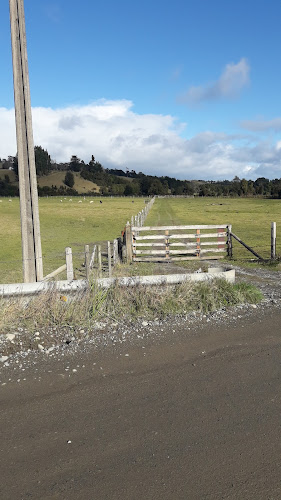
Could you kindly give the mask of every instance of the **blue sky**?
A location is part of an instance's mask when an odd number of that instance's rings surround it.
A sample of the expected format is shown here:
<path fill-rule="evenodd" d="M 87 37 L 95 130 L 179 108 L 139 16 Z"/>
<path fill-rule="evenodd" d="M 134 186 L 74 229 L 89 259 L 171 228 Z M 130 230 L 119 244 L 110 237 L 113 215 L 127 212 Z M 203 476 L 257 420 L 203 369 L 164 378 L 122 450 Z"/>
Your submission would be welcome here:
<path fill-rule="evenodd" d="M 120 1 L 25 0 L 26 27 L 35 143 L 47 148 L 52 157 L 58 161 L 66 161 L 75 153 L 87 162 L 92 154 L 107 167 L 127 168 L 158 175 L 171 175 L 179 178 L 230 179 L 236 175 L 253 179 L 260 176 L 272 178 L 281 177 L 281 121 L 280 98 L 281 69 L 280 58 L 281 34 L 281 1 L 248 0 L 232 2 L 225 0 L 150 0 Z M 16 152 L 13 104 L 13 93 L 9 14 L 9 1 L 0 4 L 0 63 L 2 70 L 0 84 L 0 158 Z"/>

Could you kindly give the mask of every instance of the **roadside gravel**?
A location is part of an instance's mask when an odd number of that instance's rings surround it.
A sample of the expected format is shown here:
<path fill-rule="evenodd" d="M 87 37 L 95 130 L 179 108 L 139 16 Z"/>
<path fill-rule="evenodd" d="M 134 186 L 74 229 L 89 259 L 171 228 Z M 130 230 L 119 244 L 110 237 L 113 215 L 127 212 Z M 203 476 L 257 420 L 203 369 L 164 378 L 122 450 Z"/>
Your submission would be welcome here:
<path fill-rule="evenodd" d="M 224 308 L 207 315 L 197 312 L 193 312 L 183 316 L 169 317 L 164 320 L 157 319 L 153 321 L 148 321 L 141 319 L 132 323 L 126 323 L 105 319 L 97 323 L 94 328 L 90 329 L 86 326 L 77 329 L 68 326 L 63 328 L 45 328 L 31 334 L 27 329 L 19 328 L 6 334 L 0 335 L 0 383 L 5 384 L 9 381 L 25 380 L 25 375 L 28 370 L 35 367 L 40 371 L 40 365 L 43 360 L 50 362 L 55 361 L 65 366 L 65 362 L 81 352 L 92 357 L 94 354 L 108 349 L 116 351 L 124 345 L 145 347 L 146 343 L 154 344 L 161 343 L 167 336 L 173 334 L 176 339 L 177 332 L 183 329 L 192 336 L 207 324 L 214 326 L 218 324 L 232 325 L 241 320 L 250 320 L 281 307 L 281 272 L 262 269 L 243 269 L 234 265 L 236 272 L 237 280 L 249 282 L 257 286 L 264 293 L 264 299 L 259 305 L 245 304 L 234 307 Z"/>

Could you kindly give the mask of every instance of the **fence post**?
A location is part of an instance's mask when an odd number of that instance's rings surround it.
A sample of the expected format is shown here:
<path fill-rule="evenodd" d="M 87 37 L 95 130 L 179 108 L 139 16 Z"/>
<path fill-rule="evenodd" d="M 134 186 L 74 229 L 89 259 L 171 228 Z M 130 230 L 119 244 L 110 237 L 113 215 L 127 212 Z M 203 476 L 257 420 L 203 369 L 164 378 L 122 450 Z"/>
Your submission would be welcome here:
<path fill-rule="evenodd" d="M 232 225 L 228 225 L 227 228 L 227 251 L 228 257 L 232 258 L 232 239 L 231 235 L 232 229 Z"/>
<path fill-rule="evenodd" d="M 197 238 L 196 240 L 197 244 L 197 256 L 200 257 L 200 252 L 201 248 L 200 241 L 200 229 L 198 229 L 196 230 Z"/>
<path fill-rule="evenodd" d="M 95 256 L 96 250 L 96 245 L 94 245 L 93 251 L 91 257 L 89 266 L 90 270 L 93 268 Z"/>
<path fill-rule="evenodd" d="M 169 232 L 167 229 L 165 232 L 165 246 L 166 254 L 165 256 L 168 261 L 170 258 L 169 241 Z"/>
<path fill-rule="evenodd" d="M 86 277 L 87 281 L 89 279 L 90 269 L 90 258 L 89 245 L 85 245 L 85 263 Z"/>
<path fill-rule="evenodd" d="M 126 255 L 127 263 L 133 262 L 132 261 L 132 237 L 131 230 L 131 226 L 128 221 L 126 225 Z"/>
<path fill-rule="evenodd" d="M 74 278 L 73 265 L 72 254 L 72 250 L 70 247 L 66 247 L 65 251 L 66 257 L 66 266 L 67 276 L 67 280 L 72 281 Z"/>
<path fill-rule="evenodd" d="M 98 270 L 98 274 L 101 275 L 102 269 L 102 262 L 101 249 L 101 245 L 98 245 Z"/>
<path fill-rule="evenodd" d="M 113 244 L 113 265 L 115 266 L 118 262 L 118 240 L 116 239 L 114 239 Z"/>
<path fill-rule="evenodd" d="M 275 259 L 276 257 L 276 222 L 271 222 L 271 259 Z"/>
<path fill-rule="evenodd" d="M 111 245 L 109 240 L 107 245 L 108 247 L 108 268 L 109 276 L 110 278 L 112 274 L 111 257 Z"/>

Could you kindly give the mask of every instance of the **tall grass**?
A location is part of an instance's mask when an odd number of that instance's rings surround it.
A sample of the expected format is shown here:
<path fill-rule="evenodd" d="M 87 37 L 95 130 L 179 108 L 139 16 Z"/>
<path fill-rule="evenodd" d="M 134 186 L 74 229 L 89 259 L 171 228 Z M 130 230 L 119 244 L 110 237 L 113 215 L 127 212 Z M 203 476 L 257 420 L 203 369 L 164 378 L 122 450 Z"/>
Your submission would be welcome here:
<path fill-rule="evenodd" d="M 54 291 L 45 294 L 41 294 L 27 302 L 26 299 L 0 300 L 0 333 L 9 330 L 19 327 L 27 328 L 31 331 L 48 327 L 85 327 L 90 328 L 94 326 L 96 322 L 104 319 L 130 321 L 139 318 L 152 319 L 157 317 L 163 319 L 169 316 L 186 314 L 191 311 L 197 311 L 208 313 L 220 308 L 232 306 L 241 303 L 258 303 L 262 298 L 261 292 L 253 286 L 243 283 L 234 285 L 222 280 L 213 280 L 212 283 L 201 283 L 187 282 L 172 286 L 165 285 L 150 287 L 144 286 L 128 287 L 114 286 L 107 290 L 100 288 L 95 285 L 73 297 L 67 298 Z"/>

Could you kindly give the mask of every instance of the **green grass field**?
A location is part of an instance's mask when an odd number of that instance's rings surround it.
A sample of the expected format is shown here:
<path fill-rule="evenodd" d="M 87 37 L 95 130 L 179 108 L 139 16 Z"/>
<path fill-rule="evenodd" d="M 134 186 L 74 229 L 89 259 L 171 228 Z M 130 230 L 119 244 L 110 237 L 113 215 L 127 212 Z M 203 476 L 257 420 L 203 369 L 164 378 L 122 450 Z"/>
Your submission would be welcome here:
<path fill-rule="evenodd" d="M 200 197 L 196 198 L 171 198 L 157 199 L 150 213 L 146 222 L 151 225 L 166 225 L 217 224 L 232 224 L 232 232 L 245 242 L 249 246 L 259 253 L 264 258 L 270 258 L 271 228 L 271 222 L 277 222 L 277 254 L 281 255 L 281 237 L 278 239 L 278 234 L 281 229 L 281 200 L 271 200 L 254 198 L 250 199 L 238 198 L 207 198 Z M 246 250 L 237 242 L 233 239 L 233 257 L 237 259 L 249 259 L 255 256 Z"/>
<path fill-rule="evenodd" d="M 56 197 L 40 198 L 39 204 L 44 273 L 46 275 L 65 263 L 64 247 L 71 246 L 74 256 L 74 267 L 79 268 L 83 261 L 83 253 L 84 245 L 96 243 L 113 239 L 119 236 L 125 225 L 132 215 L 136 215 L 145 205 L 144 198 L 135 198 L 133 203 L 131 198 L 102 198 L 102 205 L 99 198 L 84 198 L 73 197 L 71 202 L 67 199 Z M 13 198 L 11 203 L 7 198 L 0 198 L 0 283 L 22 282 L 20 216 L 19 199 Z M 82 199 L 82 203 L 77 202 Z"/>
<path fill-rule="evenodd" d="M 72 247 L 74 258 L 74 267 L 79 268 L 83 261 L 83 253 L 84 245 L 111 240 L 119 236 L 127 221 L 144 207 L 144 198 L 135 198 L 133 204 L 131 198 L 102 198 L 103 204 L 99 203 L 99 198 L 86 199 L 74 197 L 71 203 L 69 199 L 51 197 L 39 199 L 42 245 L 45 275 L 65 263 L 64 251 L 66 246 Z M 152 225 L 197 224 L 232 224 L 232 229 L 234 233 L 265 258 L 270 258 L 270 234 L 271 220 L 277 223 L 277 253 L 281 256 L 281 241 L 278 237 L 279 230 L 281 226 L 281 200 L 209 198 L 167 198 L 157 199 L 145 223 Z M 0 282 L 6 283 L 22 281 L 20 219 L 19 200 L 14 198 L 10 203 L 7 198 L 2 198 L 0 205 Z M 251 259 L 253 256 L 234 240 L 233 245 L 234 249 L 233 253 L 234 259 Z M 79 199 L 83 202 L 78 203 Z"/>

